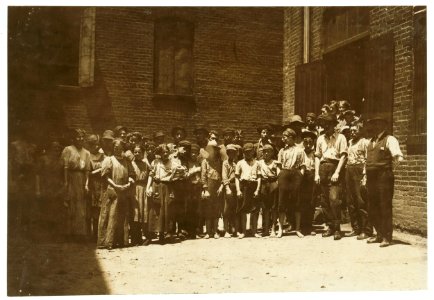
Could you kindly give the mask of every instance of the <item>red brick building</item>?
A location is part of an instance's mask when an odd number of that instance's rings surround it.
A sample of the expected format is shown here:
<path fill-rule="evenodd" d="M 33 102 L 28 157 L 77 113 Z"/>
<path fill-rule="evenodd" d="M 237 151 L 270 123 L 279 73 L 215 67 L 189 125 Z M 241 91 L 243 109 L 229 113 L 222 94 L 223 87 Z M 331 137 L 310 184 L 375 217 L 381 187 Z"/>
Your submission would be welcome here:
<path fill-rule="evenodd" d="M 321 105 L 332 99 L 348 99 L 357 111 L 363 114 L 379 110 L 389 112 L 394 136 L 398 138 L 406 159 L 396 172 L 394 219 L 396 226 L 426 235 L 427 230 L 426 181 L 426 13 L 423 7 L 405 7 L 325 8 L 321 7 L 261 8 L 120 8 L 30 8 L 9 8 L 9 129 L 12 136 L 18 122 L 30 122 L 35 130 L 34 136 L 58 135 L 67 127 L 79 127 L 97 133 L 120 124 L 150 134 L 159 128 L 168 133 L 173 125 L 185 125 L 191 138 L 193 129 L 198 123 L 217 129 L 229 126 L 244 130 L 247 141 L 257 139 L 256 125 L 261 121 L 279 124 L 286 121 L 292 113 L 318 112 Z"/>

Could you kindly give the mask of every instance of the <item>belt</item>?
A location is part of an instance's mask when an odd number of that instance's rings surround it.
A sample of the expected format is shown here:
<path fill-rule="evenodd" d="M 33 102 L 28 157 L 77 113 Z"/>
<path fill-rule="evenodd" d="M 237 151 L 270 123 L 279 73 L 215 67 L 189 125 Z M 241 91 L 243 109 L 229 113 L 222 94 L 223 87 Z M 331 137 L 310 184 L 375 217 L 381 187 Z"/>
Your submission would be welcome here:
<path fill-rule="evenodd" d="M 329 159 L 325 159 L 321 161 L 320 164 L 327 163 L 338 164 L 339 162 L 339 160 Z"/>
<path fill-rule="evenodd" d="M 277 180 L 277 178 L 265 178 L 260 181 L 264 183 L 269 183 L 276 182 Z"/>

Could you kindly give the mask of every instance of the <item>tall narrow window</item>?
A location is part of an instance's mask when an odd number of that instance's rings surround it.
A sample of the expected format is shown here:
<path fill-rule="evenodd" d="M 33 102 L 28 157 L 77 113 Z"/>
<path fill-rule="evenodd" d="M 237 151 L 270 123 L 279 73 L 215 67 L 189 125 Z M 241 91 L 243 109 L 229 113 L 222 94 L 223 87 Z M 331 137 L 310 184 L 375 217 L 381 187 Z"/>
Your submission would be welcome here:
<path fill-rule="evenodd" d="M 193 46 L 194 28 L 192 23 L 177 19 L 162 19 L 155 23 L 155 49 L 154 78 L 154 90 L 156 94 L 171 95 L 193 95 L 194 80 L 193 71 Z"/>

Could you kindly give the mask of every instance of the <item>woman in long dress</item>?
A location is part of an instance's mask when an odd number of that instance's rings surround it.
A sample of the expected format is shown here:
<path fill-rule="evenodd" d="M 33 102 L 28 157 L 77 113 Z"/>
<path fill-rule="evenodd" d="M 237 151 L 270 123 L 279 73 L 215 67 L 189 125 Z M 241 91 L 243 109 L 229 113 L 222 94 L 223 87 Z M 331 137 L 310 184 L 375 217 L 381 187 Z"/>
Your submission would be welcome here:
<path fill-rule="evenodd" d="M 98 239 L 97 244 L 98 248 L 104 248 L 111 249 L 117 247 L 121 247 L 128 246 L 129 242 L 129 205 L 130 189 L 133 183 L 134 171 L 130 161 L 123 154 L 125 149 L 125 145 L 123 141 L 116 138 L 113 142 L 113 155 L 105 158 L 102 164 L 101 175 L 103 179 L 103 189 L 105 189 L 103 196 L 99 221 L 98 232 Z"/>
<path fill-rule="evenodd" d="M 73 133 L 72 145 L 65 147 L 61 155 L 64 171 L 64 186 L 66 193 L 64 201 L 66 207 L 67 207 L 66 230 L 66 234 L 72 237 L 82 240 L 87 237 L 88 231 L 87 222 L 88 212 L 85 193 L 88 189 L 88 182 L 90 166 L 90 152 L 83 148 L 85 131 L 76 128 Z"/>

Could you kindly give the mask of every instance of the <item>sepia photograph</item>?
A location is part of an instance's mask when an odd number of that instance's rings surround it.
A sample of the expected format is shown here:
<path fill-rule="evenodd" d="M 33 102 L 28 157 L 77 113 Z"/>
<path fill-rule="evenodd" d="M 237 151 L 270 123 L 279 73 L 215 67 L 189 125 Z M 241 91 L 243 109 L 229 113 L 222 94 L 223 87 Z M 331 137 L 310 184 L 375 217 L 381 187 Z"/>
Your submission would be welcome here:
<path fill-rule="evenodd" d="M 135 6 L 118 6 L 7 5 L 6 40 L 7 152 L 7 199 L 5 203 L 6 296 L 46 296 L 250 293 L 428 291 L 427 126 L 427 6 L 409 3 L 392 6 L 357 6 L 309 5 L 292 6 L 289 0 L 283 7 L 252 4 L 248 6 L 147 6 L 146 1 Z"/>

